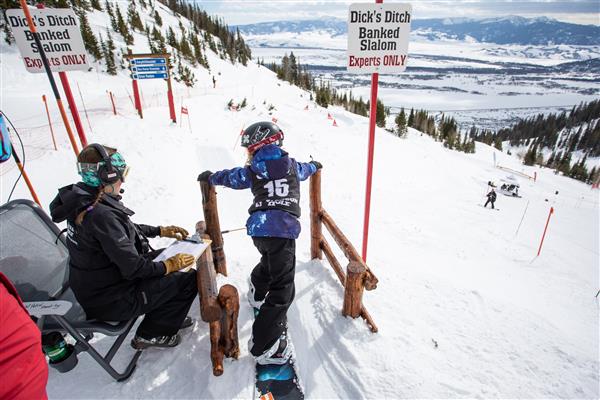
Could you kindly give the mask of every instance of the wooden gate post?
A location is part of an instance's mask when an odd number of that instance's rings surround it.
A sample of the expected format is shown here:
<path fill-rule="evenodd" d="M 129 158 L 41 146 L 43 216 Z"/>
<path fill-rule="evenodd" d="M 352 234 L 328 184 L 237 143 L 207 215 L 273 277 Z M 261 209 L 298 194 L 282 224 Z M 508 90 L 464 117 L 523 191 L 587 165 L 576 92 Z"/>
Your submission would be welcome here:
<path fill-rule="evenodd" d="M 322 259 L 322 251 L 320 245 L 322 237 L 322 230 L 321 213 L 322 209 L 321 194 L 321 171 L 317 169 L 317 172 L 310 177 L 310 208 L 311 230 L 311 259 Z"/>
<path fill-rule="evenodd" d="M 362 305 L 362 298 L 364 287 L 364 282 L 366 271 L 364 264 L 356 261 L 352 261 L 347 265 L 347 270 L 345 286 L 344 299 L 342 314 L 349 317 L 356 318 L 361 315 Z"/>
<path fill-rule="evenodd" d="M 220 345 L 226 357 L 238 359 L 240 353 L 238 336 L 237 323 L 239 312 L 239 295 L 237 290 L 233 285 L 225 284 L 220 288 L 218 298 L 219 303 L 222 309 Z"/>
<path fill-rule="evenodd" d="M 203 253 L 196 262 L 197 270 L 197 285 L 199 293 L 200 312 L 201 318 L 204 322 L 212 322 L 221 319 L 221 308 L 217 299 L 218 293 L 216 279 L 216 273 L 213 261 L 212 253 L 209 246 Z M 196 224 L 196 232 L 204 239 L 209 239 L 209 236 L 204 233 L 204 223 L 201 221 Z"/>
<path fill-rule="evenodd" d="M 211 247 L 212 251 L 214 264 L 217 272 L 227 276 L 227 272 L 225 254 L 223 248 L 223 237 L 222 237 L 218 213 L 216 194 L 214 187 L 207 182 L 200 182 L 202 194 L 202 200 L 204 215 L 206 223 L 206 232 L 210 237 L 212 241 Z"/>

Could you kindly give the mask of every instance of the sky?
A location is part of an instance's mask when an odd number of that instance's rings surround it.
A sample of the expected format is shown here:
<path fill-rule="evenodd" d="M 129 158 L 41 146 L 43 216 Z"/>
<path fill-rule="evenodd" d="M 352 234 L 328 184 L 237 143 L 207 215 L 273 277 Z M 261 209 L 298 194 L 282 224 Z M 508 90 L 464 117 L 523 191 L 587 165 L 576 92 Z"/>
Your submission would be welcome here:
<path fill-rule="evenodd" d="M 526 17 L 535 17 L 544 16 L 566 22 L 600 25 L 600 0 L 581 0 L 561 1 L 549 0 L 527 1 L 516 1 L 504 0 L 500 1 L 474 0 L 448 0 L 440 1 L 414 0 L 409 2 L 413 5 L 414 18 L 433 18 L 462 17 L 483 18 L 514 15 Z M 198 4 L 210 14 L 222 16 L 227 24 L 233 25 L 280 20 L 307 19 L 322 17 L 333 17 L 346 18 L 348 5 L 361 1 L 329 0 L 325 1 L 311 0 L 298 1 L 294 0 L 187 0 Z"/>

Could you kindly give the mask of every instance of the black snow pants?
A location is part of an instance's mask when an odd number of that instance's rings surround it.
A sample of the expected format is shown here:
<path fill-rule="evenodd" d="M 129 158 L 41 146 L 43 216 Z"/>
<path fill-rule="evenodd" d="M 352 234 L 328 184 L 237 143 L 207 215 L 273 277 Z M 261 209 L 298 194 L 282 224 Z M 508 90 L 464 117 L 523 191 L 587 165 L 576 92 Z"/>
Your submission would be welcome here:
<path fill-rule="evenodd" d="M 261 256 L 261 260 L 251 272 L 251 281 L 255 288 L 255 301 L 265 300 L 254 322 L 252 329 L 253 345 L 250 351 L 254 356 L 259 356 L 273 345 L 284 331 L 287 321 L 287 311 L 292 303 L 295 295 L 294 277 L 295 273 L 295 239 L 264 237 L 253 237 L 253 241 Z"/>
<path fill-rule="evenodd" d="M 492 201 L 491 198 L 488 198 L 488 199 L 485 204 L 484 207 L 484 208 L 487 207 L 488 204 L 491 203 L 491 207 L 492 209 L 496 208 L 494 206 L 494 202 L 496 201 Z"/>
<path fill-rule="evenodd" d="M 170 336 L 176 334 L 180 328 L 194 300 L 198 294 L 195 269 L 192 269 L 188 272 L 175 272 L 165 276 L 141 280 L 135 285 L 135 290 L 126 293 L 120 301 L 93 310 L 94 317 L 109 321 L 117 321 L 128 320 L 135 316 L 146 315 L 137 329 L 136 334 L 146 339 L 162 336 Z M 162 250 L 143 255 L 152 258 L 156 257 Z"/>

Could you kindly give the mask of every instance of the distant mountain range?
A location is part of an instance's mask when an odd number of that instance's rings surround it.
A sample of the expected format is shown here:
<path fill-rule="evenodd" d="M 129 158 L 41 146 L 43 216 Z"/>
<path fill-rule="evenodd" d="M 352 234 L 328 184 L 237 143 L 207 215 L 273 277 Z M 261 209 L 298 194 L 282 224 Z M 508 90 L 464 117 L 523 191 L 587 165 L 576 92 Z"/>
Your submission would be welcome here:
<path fill-rule="evenodd" d="M 446 39 L 473 40 L 484 43 L 532 45 L 564 44 L 569 45 L 600 45 L 600 26 L 567 23 L 544 17 L 534 18 L 511 16 L 509 17 L 481 19 L 459 18 L 435 19 L 416 19 L 411 22 L 411 28 L 412 34 L 432 40 Z M 293 33 L 312 32 L 320 31 L 328 34 L 333 37 L 346 35 L 347 23 L 345 19 L 331 18 L 323 18 L 311 20 L 283 21 L 268 22 L 236 26 L 244 35 L 266 35 L 285 32 Z"/>

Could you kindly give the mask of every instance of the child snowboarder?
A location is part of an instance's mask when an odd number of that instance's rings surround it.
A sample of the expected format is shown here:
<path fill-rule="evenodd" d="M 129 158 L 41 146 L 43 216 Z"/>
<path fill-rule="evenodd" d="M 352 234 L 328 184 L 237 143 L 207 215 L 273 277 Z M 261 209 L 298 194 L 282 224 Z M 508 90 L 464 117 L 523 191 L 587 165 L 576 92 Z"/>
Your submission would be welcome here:
<path fill-rule="evenodd" d="M 484 208 L 489 204 L 487 203 L 491 203 L 491 208 L 494 209 L 494 204 L 496 200 L 497 195 L 496 194 L 493 187 L 492 186 L 491 191 L 485 196 L 489 199 L 485 202 Z"/>
<path fill-rule="evenodd" d="M 258 311 L 252 329 L 252 335 L 249 345 L 249 350 L 259 364 L 285 364 L 293 352 L 287 342 L 287 311 L 293 301 L 295 293 L 294 281 L 295 265 L 295 240 L 300 234 L 300 225 L 298 219 L 300 215 L 300 181 L 304 181 L 323 166 L 317 161 L 306 163 L 298 162 L 292 158 L 280 147 L 284 137 L 282 130 L 272 122 L 259 122 L 251 125 L 243 131 L 241 140 L 242 146 L 247 148 L 249 160 L 246 166 L 217 172 L 205 171 L 199 175 L 198 180 L 235 189 L 251 189 L 254 199 L 249 209 L 250 216 L 246 224 L 247 231 L 261 255 L 261 259 L 251 273 L 248 299 L 251 305 Z"/>

